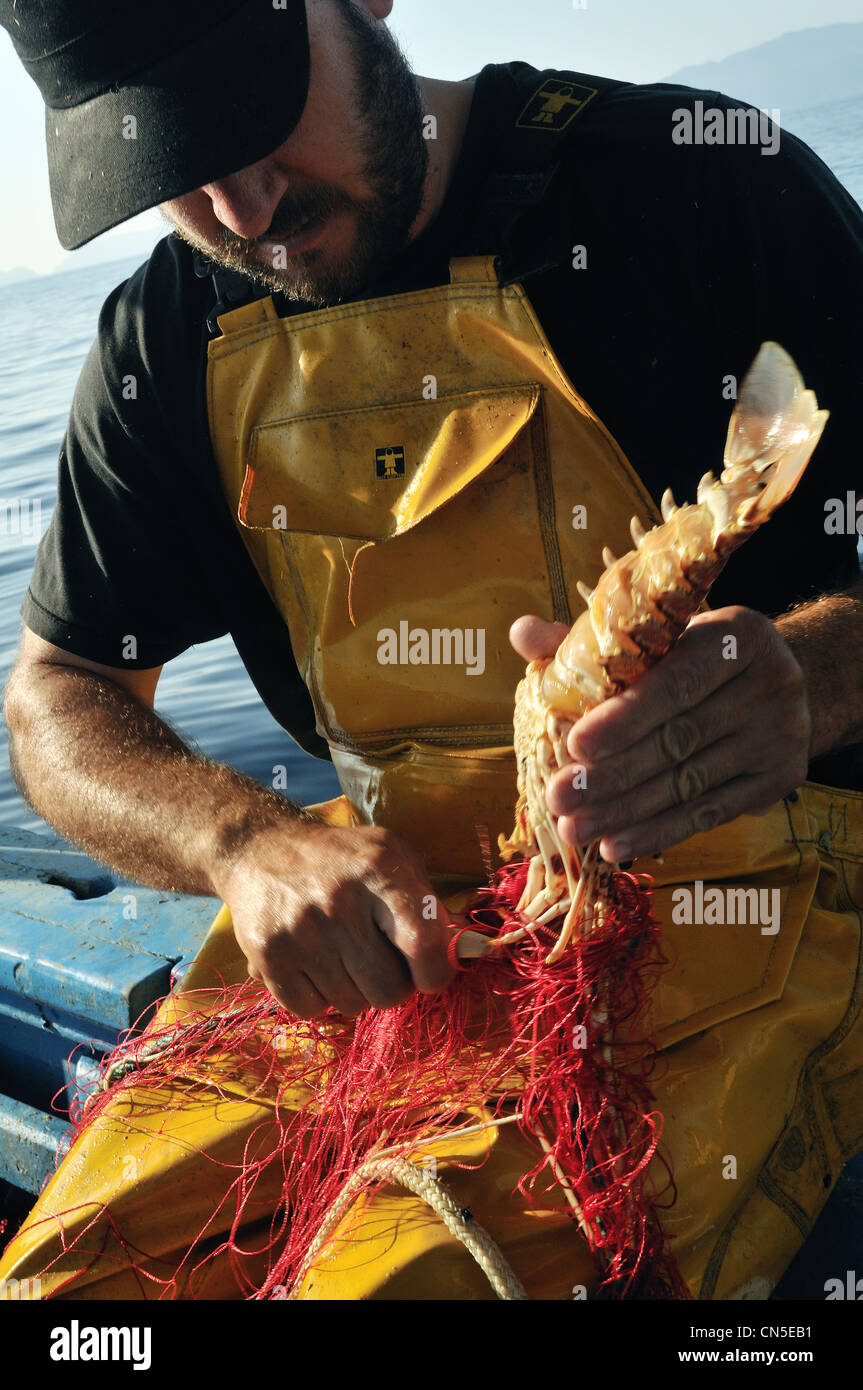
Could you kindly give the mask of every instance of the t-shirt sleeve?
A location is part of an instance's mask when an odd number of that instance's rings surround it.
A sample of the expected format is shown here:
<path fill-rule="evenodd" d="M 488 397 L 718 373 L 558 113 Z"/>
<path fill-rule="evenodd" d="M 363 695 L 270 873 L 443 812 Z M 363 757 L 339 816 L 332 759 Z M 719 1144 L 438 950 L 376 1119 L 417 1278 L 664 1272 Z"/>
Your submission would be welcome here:
<path fill-rule="evenodd" d="M 161 665 L 189 646 L 222 635 L 228 628 L 213 587 L 205 582 L 200 550 L 213 526 L 212 484 L 204 486 L 206 442 L 196 424 L 203 411 L 198 400 L 201 317 L 194 309 L 195 284 L 184 285 L 181 254 L 166 240 L 158 244 L 149 262 L 110 295 L 101 312 L 97 337 L 80 374 L 60 455 L 56 509 L 40 545 L 22 615 L 29 628 L 62 649 L 105 665 L 143 669 Z"/>

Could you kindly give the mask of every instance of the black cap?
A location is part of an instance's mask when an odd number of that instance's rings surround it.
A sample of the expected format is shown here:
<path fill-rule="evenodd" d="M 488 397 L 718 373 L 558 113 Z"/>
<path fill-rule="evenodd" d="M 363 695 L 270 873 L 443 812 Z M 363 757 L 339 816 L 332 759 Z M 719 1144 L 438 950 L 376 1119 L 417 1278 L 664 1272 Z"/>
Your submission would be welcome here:
<path fill-rule="evenodd" d="M 67 250 L 78 248 L 104 231 L 153 206 L 192 191 L 261 159 L 282 144 L 300 120 L 309 91 L 309 49 L 305 0 L 81 0 L 0 0 L 0 22 L 9 32 L 21 61 L 40 89 L 46 104 L 46 132 L 52 202 L 59 241 Z"/>

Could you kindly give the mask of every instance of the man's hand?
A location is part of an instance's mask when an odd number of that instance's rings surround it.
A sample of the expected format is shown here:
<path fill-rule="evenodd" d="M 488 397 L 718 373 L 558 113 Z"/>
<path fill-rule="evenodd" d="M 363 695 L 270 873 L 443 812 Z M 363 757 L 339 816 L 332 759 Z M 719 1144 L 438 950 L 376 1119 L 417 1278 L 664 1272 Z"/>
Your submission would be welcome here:
<path fill-rule="evenodd" d="M 316 821 L 269 788 L 190 749 L 151 709 L 159 671 L 126 672 L 71 656 L 26 630 L 21 654 L 6 691 L 6 707 L 17 779 L 35 809 L 99 860 L 135 881 L 174 892 L 220 896 L 231 907 L 238 941 L 252 971 L 290 1011 L 308 1018 L 332 1005 L 351 1016 L 371 1005 L 389 1007 L 408 999 L 415 989 L 433 993 L 447 984 L 453 973 L 446 956 L 451 918 L 434 895 L 421 858 L 393 834 L 380 829 L 337 829 Z"/>
<path fill-rule="evenodd" d="M 295 821 L 259 830 L 213 881 L 231 910 L 236 937 L 248 961 L 250 976 L 263 982 L 284 1008 L 301 1017 L 314 1017 L 332 1005 L 343 1015 L 354 1016 L 370 1006 L 386 1008 L 405 1002 L 415 990 L 434 992 L 446 986 L 453 974 L 446 955 L 450 917 L 434 895 L 419 855 L 394 835 L 382 829 L 341 829 Z"/>
<path fill-rule="evenodd" d="M 572 767 L 561 770 L 551 781 L 547 799 L 564 841 L 583 846 L 599 838 L 602 858 L 616 863 L 654 854 L 743 814 L 762 814 L 807 777 L 812 725 L 803 671 L 790 647 L 770 620 L 749 608 L 731 607 L 695 616 L 672 651 L 625 692 L 604 702 L 573 725 L 566 746 L 571 759 L 585 769 L 584 789 L 574 789 Z M 521 618 L 510 631 L 514 648 L 527 660 L 552 656 L 568 628 L 533 618 Z"/>

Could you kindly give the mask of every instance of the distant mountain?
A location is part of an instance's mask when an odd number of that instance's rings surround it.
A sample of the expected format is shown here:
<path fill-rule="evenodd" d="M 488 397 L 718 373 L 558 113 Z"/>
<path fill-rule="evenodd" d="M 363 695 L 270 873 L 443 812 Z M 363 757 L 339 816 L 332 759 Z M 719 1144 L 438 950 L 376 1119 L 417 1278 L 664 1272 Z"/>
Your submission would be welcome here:
<path fill-rule="evenodd" d="M 142 262 L 148 258 L 157 241 L 164 237 L 169 230 L 167 224 L 139 227 L 98 237 L 80 249 L 69 253 L 58 269 L 58 273 L 73 271 L 97 264 L 136 257 Z"/>
<path fill-rule="evenodd" d="M 680 69 L 665 80 L 693 87 L 719 91 L 758 107 L 783 111 L 802 109 L 863 94 L 863 23 L 839 23 L 792 32 L 719 61 Z"/>
<path fill-rule="evenodd" d="M 116 261 L 136 259 L 141 262 L 147 259 L 156 243 L 168 233 L 168 225 L 156 225 L 137 226 L 127 231 L 110 233 L 97 238 L 78 250 L 66 254 L 61 263 L 52 272 L 40 272 L 24 266 L 19 266 L 6 270 L 0 270 L 0 286 L 10 285 L 36 278 L 42 278 L 46 274 L 61 274 L 97 265 Z"/>

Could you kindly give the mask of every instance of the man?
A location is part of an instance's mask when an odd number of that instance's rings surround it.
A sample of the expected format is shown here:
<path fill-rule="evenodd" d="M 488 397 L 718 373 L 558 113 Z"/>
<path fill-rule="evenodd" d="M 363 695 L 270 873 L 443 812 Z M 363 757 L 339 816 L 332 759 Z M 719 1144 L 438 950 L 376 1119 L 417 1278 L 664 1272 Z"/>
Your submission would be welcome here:
<path fill-rule="evenodd" d="M 852 491 L 863 231 L 859 211 L 809 150 L 784 133 L 778 153 L 757 144 L 677 143 L 675 112 L 692 108 L 694 93 L 537 74 L 517 63 L 457 84 L 413 78 L 384 26 L 390 0 L 209 6 L 203 33 L 193 6 L 138 15 L 125 43 L 107 6 L 98 34 L 74 3 L 43 13 L 4 3 L 3 20 L 46 97 L 54 206 L 62 242 L 71 247 L 155 203 L 178 231 L 107 303 L 78 390 L 61 458 L 58 506 L 26 603 L 23 647 L 5 699 L 17 779 L 36 810 L 105 863 L 151 885 L 223 898 L 250 973 L 299 1016 L 389 1006 L 448 983 L 446 887 L 481 876 L 481 836 L 504 829 L 514 790 L 505 726 L 521 659 L 551 654 L 568 625 L 568 599 L 580 564 L 590 569 L 633 509 L 647 515 L 668 483 L 684 498 L 718 457 L 735 386 L 763 338 L 784 344 L 833 416 L 813 466 L 787 508 L 730 563 L 712 602 L 658 669 L 576 725 L 568 751 L 587 771 L 583 789 L 561 772 L 548 799 L 573 844 L 597 839 L 610 862 L 648 857 L 744 815 L 766 812 L 808 775 L 834 786 L 860 786 L 855 742 L 863 725 L 863 601 L 854 534 L 825 531 L 825 502 Z M 268 789 L 195 755 L 151 709 L 161 666 L 187 646 L 230 630 L 269 707 L 307 748 L 332 755 L 352 805 L 352 824 L 323 824 Z M 537 378 L 553 355 L 528 344 L 532 311 L 577 393 L 579 442 L 570 473 L 542 460 L 554 428 L 506 373 L 473 383 L 495 402 L 489 476 L 462 473 L 433 504 L 409 491 L 411 441 L 426 440 L 420 477 L 471 390 L 469 353 L 454 371 L 462 323 L 432 315 L 425 292 L 453 277 L 446 303 L 513 304 L 491 280 L 495 254 L 502 286 L 527 284 L 516 340 Z M 390 672 L 383 645 L 400 626 L 460 634 L 462 659 L 432 671 L 400 651 Z M 366 359 L 350 325 L 375 328 L 368 302 L 416 310 L 404 337 Z M 219 306 L 207 273 L 220 265 L 260 287 L 216 274 Z M 577 509 L 586 502 L 590 535 L 581 541 Z M 526 476 L 540 499 L 524 512 Z M 500 637 L 512 621 L 516 657 Z M 733 104 L 702 93 L 723 114 Z"/>

